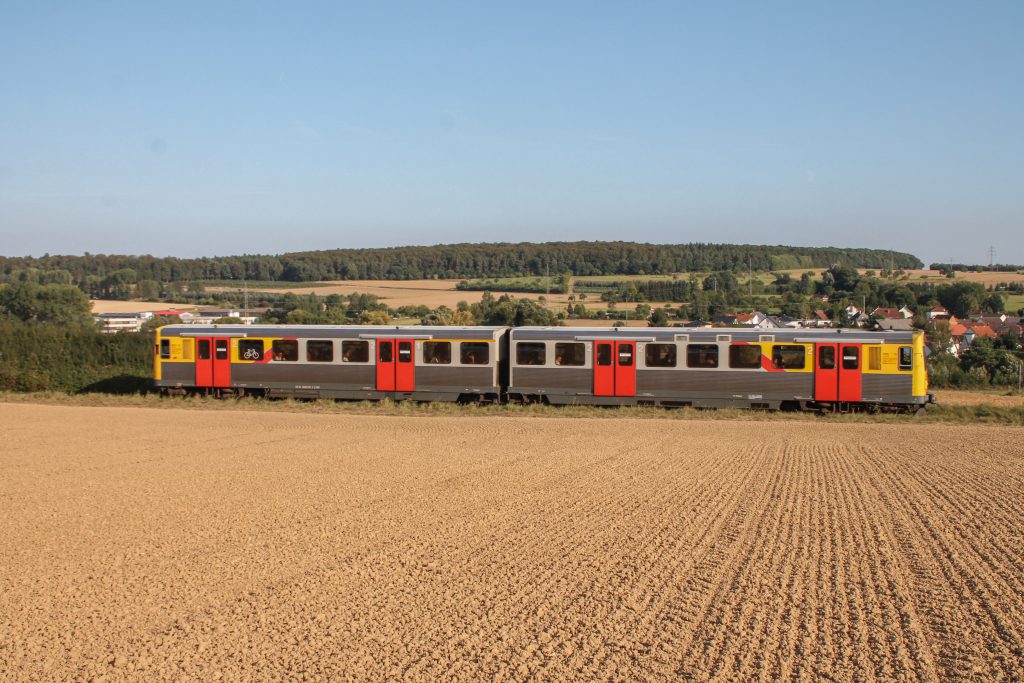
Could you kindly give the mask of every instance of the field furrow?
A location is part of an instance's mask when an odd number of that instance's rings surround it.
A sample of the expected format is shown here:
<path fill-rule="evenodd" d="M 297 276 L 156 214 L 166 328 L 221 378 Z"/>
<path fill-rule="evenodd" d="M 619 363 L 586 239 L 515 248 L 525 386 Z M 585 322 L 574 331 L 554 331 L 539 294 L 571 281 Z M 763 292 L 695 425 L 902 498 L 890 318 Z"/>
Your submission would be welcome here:
<path fill-rule="evenodd" d="M 261 680 L 282 678 L 324 680 L 1019 680 L 1024 664 L 1024 429 L 902 424 L 830 424 L 797 422 L 332 415 L 0 404 L 0 635 L 0 671 L 4 680 Z"/>

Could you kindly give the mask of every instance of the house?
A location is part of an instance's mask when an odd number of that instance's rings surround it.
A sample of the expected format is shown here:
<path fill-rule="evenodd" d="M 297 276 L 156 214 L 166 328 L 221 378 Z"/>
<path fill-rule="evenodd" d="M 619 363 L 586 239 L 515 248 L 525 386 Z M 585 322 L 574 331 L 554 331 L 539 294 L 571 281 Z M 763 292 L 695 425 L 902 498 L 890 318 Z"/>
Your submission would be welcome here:
<path fill-rule="evenodd" d="M 852 303 L 843 309 L 853 325 L 860 327 L 862 327 L 867 323 L 869 316 L 863 311 L 854 305 Z"/>
<path fill-rule="evenodd" d="M 769 320 L 767 315 L 759 311 L 755 311 L 750 313 L 742 313 L 717 316 L 713 319 L 714 324 L 720 326 L 737 326 L 765 329 L 777 326 Z"/>
<path fill-rule="evenodd" d="M 768 316 L 767 321 L 771 327 L 780 328 L 799 328 L 807 326 L 805 321 L 786 315 L 780 315 L 778 316 Z"/>
<path fill-rule="evenodd" d="M 914 328 L 912 319 L 908 318 L 897 317 L 895 318 L 882 318 L 876 321 L 875 325 L 875 329 L 883 330 L 912 331 Z"/>
<path fill-rule="evenodd" d="M 913 317 L 914 312 L 905 306 L 898 309 L 890 307 L 877 307 L 871 314 L 877 318 L 886 319 L 909 319 Z"/>
<path fill-rule="evenodd" d="M 195 315 L 191 312 L 187 311 L 180 311 L 176 309 L 166 309 L 168 310 L 154 311 L 153 314 L 156 317 L 170 317 L 177 316 L 185 323 Z"/>
<path fill-rule="evenodd" d="M 938 305 L 933 307 L 926 312 L 926 317 L 930 320 L 948 320 L 950 317 L 950 313 L 945 307 Z"/>
<path fill-rule="evenodd" d="M 821 309 L 816 309 L 814 312 L 814 318 L 810 321 L 812 324 L 805 325 L 808 327 L 820 327 L 822 328 L 831 326 L 831 320 L 825 311 Z"/>
<path fill-rule="evenodd" d="M 182 319 L 182 322 L 188 324 L 213 324 L 218 320 L 226 317 L 239 318 L 243 324 L 254 324 L 258 322 L 261 315 L 265 313 L 265 309 L 211 309 L 199 313 L 193 316 L 188 320 Z"/>
<path fill-rule="evenodd" d="M 105 333 L 114 333 L 122 331 L 137 332 L 141 331 L 142 325 L 155 316 L 152 312 L 126 312 L 122 313 L 114 312 L 102 313 L 94 316 L 94 320 L 101 325 L 101 331 Z"/>
<path fill-rule="evenodd" d="M 951 338 L 951 351 L 958 357 L 968 350 L 975 339 L 979 337 L 985 337 L 994 338 L 998 335 L 988 324 L 970 321 L 966 322 L 958 321 L 949 325 L 949 331 Z"/>
<path fill-rule="evenodd" d="M 678 323 L 673 324 L 672 327 L 695 328 L 708 328 L 712 327 L 712 323 L 698 319 L 697 320 L 689 321 Z"/>

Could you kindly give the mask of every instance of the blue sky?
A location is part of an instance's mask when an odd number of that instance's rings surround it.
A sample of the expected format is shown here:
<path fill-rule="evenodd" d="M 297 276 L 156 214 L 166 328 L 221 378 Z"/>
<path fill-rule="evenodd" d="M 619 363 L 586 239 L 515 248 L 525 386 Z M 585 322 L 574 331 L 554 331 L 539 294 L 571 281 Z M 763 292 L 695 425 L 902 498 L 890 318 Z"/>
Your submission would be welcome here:
<path fill-rule="evenodd" d="M 697 241 L 894 248 L 931 260 L 986 262 L 990 244 L 998 261 L 1024 263 L 1024 40 L 1024 2 L 533 3 L 96 3 L 0 2 L 0 254 L 125 253 L 190 256 L 454 242 L 616 239 L 669 243 Z"/>

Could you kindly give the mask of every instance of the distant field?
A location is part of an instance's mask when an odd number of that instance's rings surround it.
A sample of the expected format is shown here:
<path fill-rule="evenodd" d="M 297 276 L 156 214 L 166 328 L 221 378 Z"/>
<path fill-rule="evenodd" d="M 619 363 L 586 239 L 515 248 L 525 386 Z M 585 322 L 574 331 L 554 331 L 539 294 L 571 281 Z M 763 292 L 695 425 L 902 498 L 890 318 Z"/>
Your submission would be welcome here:
<path fill-rule="evenodd" d="M 329 282 L 319 282 L 299 283 L 283 281 L 249 281 L 245 282 L 234 280 L 209 280 L 200 282 L 208 291 L 231 291 L 240 290 L 247 288 L 252 291 L 285 290 L 292 289 L 298 284 L 308 287 L 320 287 L 329 286 Z"/>
<path fill-rule="evenodd" d="M 91 300 L 93 314 L 110 313 L 129 313 L 155 311 L 174 309 L 175 310 L 193 312 L 197 310 L 197 306 L 182 304 L 175 304 L 163 302 L 129 301 L 115 300 Z"/>
<path fill-rule="evenodd" d="M 328 295 L 333 294 L 349 295 L 356 293 L 377 295 L 388 306 L 395 308 L 406 305 L 424 305 L 433 308 L 443 305 L 453 308 L 460 302 L 474 303 L 480 301 L 484 290 L 457 290 L 456 285 L 462 280 L 450 279 L 423 279 L 419 280 L 360 280 L 295 283 L 279 282 L 248 282 L 249 292 L 261 292 Z M 522 277 L 518 278 L 496 278 L 490 291 L 497 296 L 508 293 L 518 298 L 537 300 L 543 296 L 552 310 L 563 309 L 569 301 L 569 295 L 558 293 L 524 292 L 523 289 L 535 289 L 544 278 Z M 936 270 L 905 270 L 911 282 L 930 281 L 936 283 L 961 281 L 978 282 L 987 285 L 1003 282 L 1024 282 L 1024 273 L 991 273 L 958 272 L 955 280 L 947 279 Z M 657 280 L 688 280 L 692 276 L 702 280 L 710 274 L 685 272 L 676 274 L 579 276 L 576 280 L 592 282 L 613 282 Z M 754 279 L 767 284 L 773 281 L 775 273 L 783 273 L 797 279 L 805 272 L 813 272 L 816 279 L 820 279 L 823 271 L 813 268 L 799 268 L 768 272 L 754 272 Z M 110 311 L 156 310 L 167 304 L 139 302 L 124 302 L 117 307 L 103 310 Z M 237 281 L 218 281 L 205 284 L 208 292 L 238 291 L 242 286 Z M 604 308 L 596 292 L 579 289 L 576 294 L 586 293 L 588 298 L 581 300 L 589 309 Z M 1024 296 L 1010 296 L 1007 310 L 1013 312 L 1024 305 Z M 646 302 L 653 306 L 678 306 L 672 302 Z M 746 274 L 738 272 L 737 277 L 743 287 L 746 283 Z M 870 269 L 859 269 L 863 274 Z M 101 302 L 105 305 L 117 302 Z"/>
<path fill-rule="evenodd" d="M 454 288 L 460 280 L 444 280 L 425 279 L 404 281 L 386 280 L 365 280 L 331 281 L 308 283 L 280 283 L 288 286 L 265 290 L 259 287 L 249 286 L 250 291 L 272 291 L 276 293 L 293 293 L 298 295 L 315 294 L 322 296 L 334 294 L 349 295 L 357 293 L 374 295 L 380 298 L 384 303 L 393 308 L 408 305 L 424 305 L 433 308 L 443 305 L 453 308 L 461 301 L 471 303 L 479 301 L 484 293 L 480 291 L 459 291 Z M 207 287 L 207 291 L 237 291 L 236 287 Z"/>
<path fill-rule="evenodd" d="M 915 269 L 902 271 L 908 276 L 910 281 L 933 280 L 941 282 L 953 282 L 958 281 L 977 282 L 987 286 L 1003 282 L 1024 282 L 1024 273 L 1012 272 L 982 272 L 956 271 L 955 278 L 949 279 L 936 270 Z M 870 269 L 858 269 L 861 274 Z"/>
<path fill-rule="evenodd" d="M 474 303 L 481 301 L 484 291 L 463 291 L 455 288 L 459 280 L 440 280 L 427 279 L 402 281 L 388 280 L 335 281 L 294 284 L 290 287 L 274 289 L 276 293 L 289 292 L 302 295 L 314 293 L 321 296 L 332 294 L 348 295 L 356 293 L 377 295 L 385 305 L 395 308 L 406 305 L 424 305 L 433 308 L 443 305 L 453 308 L 460 302 Z M 541 297 L 546 297 L 548 309 L 563 310 L 569 299 L 567 294 L 520 293 L 512 289 L 496 288 L 490 291 L 496 296 L 508 293 L 518 298 L 537 300 Z M 595 295 L 581 301 L 589 309 L 604 308 L 603 302 Z M 207 287 L 207 291 L 234 291 L 238 288 Z M 669 302 L 648 302 L 653 306 L 676 305 Z M 264 291 L 250 285 L 249 291 Z"/>

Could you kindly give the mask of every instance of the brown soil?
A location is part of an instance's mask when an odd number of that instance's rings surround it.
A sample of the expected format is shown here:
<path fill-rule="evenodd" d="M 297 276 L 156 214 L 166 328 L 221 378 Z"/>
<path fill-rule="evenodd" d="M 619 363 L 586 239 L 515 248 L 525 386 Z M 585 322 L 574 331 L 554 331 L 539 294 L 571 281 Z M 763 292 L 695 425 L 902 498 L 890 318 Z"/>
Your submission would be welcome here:
<path fill-rule="evenodd" d="M 1011 680 L 1024 671 L 1024 429 L 906 424 L 897 425 L 760 422 L 388 417 L 0 404 L 0 671 L 5 679 L 262 680 L 792 679 L 797 680 Z"/>

